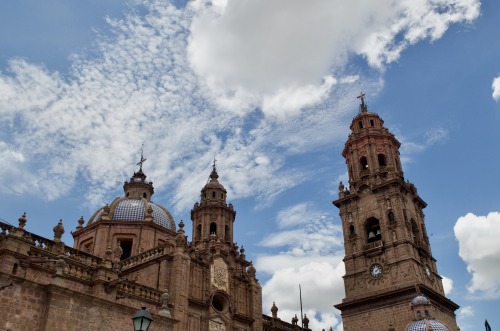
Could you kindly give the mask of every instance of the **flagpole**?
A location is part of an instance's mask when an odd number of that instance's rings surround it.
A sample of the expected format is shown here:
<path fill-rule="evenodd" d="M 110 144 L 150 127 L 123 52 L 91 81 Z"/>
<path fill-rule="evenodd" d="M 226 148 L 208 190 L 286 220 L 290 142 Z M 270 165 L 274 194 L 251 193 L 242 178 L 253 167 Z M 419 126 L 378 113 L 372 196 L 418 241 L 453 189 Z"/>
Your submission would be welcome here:
<path fill-rule="evenodd" d="M 301 318 L 301 326 L 303 329 L 304 324 L 303 326 L 303 312 L 302 303 L 301 290 L 301 286 L 299 283 L 299 290 L 300 302 Z"/>

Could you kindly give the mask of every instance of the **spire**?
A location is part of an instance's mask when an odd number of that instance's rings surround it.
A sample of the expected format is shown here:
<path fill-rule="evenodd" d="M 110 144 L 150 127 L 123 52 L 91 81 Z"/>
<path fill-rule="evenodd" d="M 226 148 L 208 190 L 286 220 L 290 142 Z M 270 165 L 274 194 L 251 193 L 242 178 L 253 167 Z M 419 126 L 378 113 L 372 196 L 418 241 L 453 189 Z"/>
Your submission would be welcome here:
<path fill-rule="evenodd" d="M 218 176 L 216 168 L 216 163 L 217 161 L 215 157 L 215 155 L 214 153 L 213 167 L 212 171 L 210 175 L 210 180 L 212 181 L 217 180 L 219 176 Z"/>

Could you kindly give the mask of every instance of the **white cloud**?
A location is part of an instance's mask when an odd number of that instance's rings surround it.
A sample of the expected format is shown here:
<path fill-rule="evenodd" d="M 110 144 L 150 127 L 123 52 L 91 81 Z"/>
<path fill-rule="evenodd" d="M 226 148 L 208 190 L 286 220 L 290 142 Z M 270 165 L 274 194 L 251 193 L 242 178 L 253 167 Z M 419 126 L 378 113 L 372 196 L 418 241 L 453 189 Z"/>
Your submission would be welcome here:
<path fill-rule="evenodd" d="M 234 111 L 250 111 L 255 107 L 262 107 L 263 111 L 270 114 L 276 114 L 276 107 L 268 107 L 266 100 L 294 100 L 280 105 L 279 113 L 294 114 L 303 106 L 315 104 L 332 86 L 322 84 L 322 78 L 344 67 L 352 55 L 364 57 L 371 66 L 382 69 L 386 64 L 396 61 L 406 47 L 427 38 L 431 40 L 439 39 L 451 24 L 464 21 L 470 22 L 479 15 L 480 2 L 476 0 L 413 0 L 397 1 L 383 0 L 366 2 L 361 0 L 350 1 L 328 0 L 309 2 L 298 0 L 286 0 L 286 7 L 283 0 L 250 0 L 226 1 L 213 7 L 208 0 L 196 0 L 191 5 L 196 14 L 191 27 L 192 33 L 189 42 L 189 55 L 191 64 L 219 105 Z M 316 98 L 304 98 L 304 90 L 309 91 Z M 336 77 L 341 81 L 350 81 L 342 77 Z"/>
<path fill-rule="evenodd" d="M 447 296 L 452 292 L 453 288 L 453 280 L 444 276 L 440 276 L 442 277 L 442 282 L 445 295 Z"/>
<path fill-rule="evenodd" d="M 461 307 L 457 315 L 458 315 L 458 318 L 461 319 L 474 316 L 474 311 L 472 307 L 470 306 L 463 306 L 465 307 Z"/>
<path fill-rule="evenodd" d="M 500 75 L 493 80 L 492 86 L 493 92 L 492 96 L 495 101 L 499 101 L 500 99 Z"/>
<path fill-rule="evenodd" d="M 413 42 L 429 36 L 437 39 L 450 23 L 473 20 L 478 1 L 448 0 L 450 7 L 443 7 L 443 1 L 426 1 L 423 11 L 411 13 L 414 1 L 366 3 L 359 0 L 345 5 L 335 1 L 318 1 L 313 4 L 292 0 L 284 7 L 281 1 L 249 1 L 219 0 L 210 5 L 205 0 L 191 1 L 186 8 L 177 8 L 171 4 L 144 0 L 140 12 L 133 9 L 121 20 L 108 19 L 110 32 L 98 34 L 92 52 L 72 55 L 73 63 L 66 76 L 20 59 L 10 60 L 8 69 L 0 75 L 0 139 L 7 145 L 4 149 L 22 155 L 23 162 L 4 156 L 7 171 L 0 172 L 0 179 L 8 189 L 3 192 L 36 193 L 53 200 L 65 195 L 79 182 L 86 180 L 87 203 L 93 206 L 109 201 L 110 195 L 132 173 L 143 142 L 148 160 L 144 169 L 157 188 L 157 196 L 170 201 L 176 210 L 185 210 L 198 196 L 201 182 L 206 178 L 214 151 L 220 161 L 221 179 L 233 198 L 254 197 L 259 205 L 271 203 L 276 196 L 313 175 L 306 168 L 292 169 L 285 167 L 290 156 L 312 150 L 346 136 L 344 121 L 351 114 L 356 103 L 352 84 L 362 80 L 362 88 L 373 95 L 384 85 L 379 73 L 368 76 L 347 67 L 351 55 L 365 56 L 374 67 L 388 63 L 387 45 L 409 43 L 394 39 L 397 34 Z M 22 174 L 14 183 L 8 179 L 21 163 Z M 366 48 L 374 39 L 379 48 Z M 422 16 L 432 18 L 421 23 Z M 388 37 L 370 39 L 374 35 Z"/>
<path fill-rule="evenodd" d="M 467 290 L 471 293 L 486 298 L 500 298 L 500 280 L 498 276 L 500 273 L 500 247 L 497 240 L 500 236 L 500 212 L 492 212 L 485 216 L 477 216 L 471 213 L 459 218 L 456 223 L 454 229 L 455 235 L 459 243 L 459 254 L 466 264 L 468 272 L 472 275 L 472 280 Z"/>
<path fill-rule="evenodd" d="M 302 284 L 302 294 L 304 310 L 310 320 L 310 328 L 314 330 L 328 329 L 332 326 L 336 328 L 341 321 L 339 314 L 332 306 L 340 302 L 345 295 L 342 277 L 345 273 L 345 268 L 343 263 L 342 232 L 341 228 L 333 224 L 330 214 L 315 209 L 311 203 L 302 203 L 287 208 L 278 213 L 276 220 L 281 231 L 271 234 L 262 240 L 261 244 L 266 247 L 274 249 L 278 248 L 283 250 L 275 254 L 264 255 L 257 257 L 256 268 L 261 273 L 272 276 L 263 286 L 263 303 L 264 311 L 275 302 L 279 309 L 278 317 L 289 322 L 296 313 L 300 318 L 299 293 L 298 285 Z"/>

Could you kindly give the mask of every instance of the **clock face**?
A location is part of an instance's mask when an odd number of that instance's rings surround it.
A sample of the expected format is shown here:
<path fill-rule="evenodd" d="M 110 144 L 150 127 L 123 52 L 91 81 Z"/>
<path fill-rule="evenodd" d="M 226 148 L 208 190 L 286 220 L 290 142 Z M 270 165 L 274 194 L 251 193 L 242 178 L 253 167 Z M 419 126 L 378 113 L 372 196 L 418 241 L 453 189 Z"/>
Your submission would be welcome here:
<path fill-rule="evenodd" d="M 425 266 L 425 272 L 426 274 L 430 279 L 431 275 L 431 271 L 428 265 Z"/>
<path fill-rule="evenodd" d="M 382 266 L 380 264 L 376 263 L 371 266 L 369 270 L 370 274 L 373 278 L 378 278 L 382 276 L 383 272 Z"/>

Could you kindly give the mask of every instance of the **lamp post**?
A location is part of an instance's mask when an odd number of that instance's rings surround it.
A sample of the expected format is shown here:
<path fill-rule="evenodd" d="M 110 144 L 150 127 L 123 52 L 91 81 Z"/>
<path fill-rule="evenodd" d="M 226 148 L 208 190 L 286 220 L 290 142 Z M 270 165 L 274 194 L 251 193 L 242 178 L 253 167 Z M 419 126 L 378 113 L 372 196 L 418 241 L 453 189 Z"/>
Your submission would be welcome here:
<path fill-rule="evenodd" d="M 142 307 L 142 309 L 136 312 L 134 316 L 132 318 L 134 327 L 134 331 L 146 331 L 148 330 L 150 325 L 153 320 L 151 314 L 146 309 L 146 307 Z"/>

